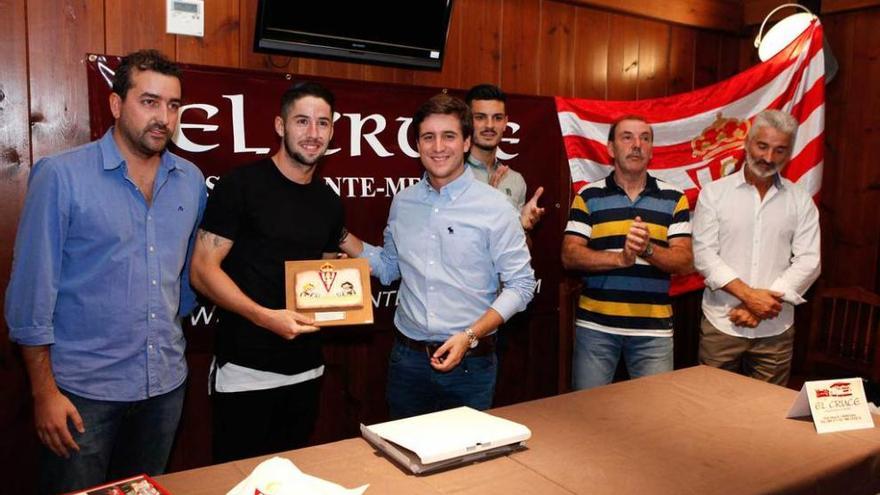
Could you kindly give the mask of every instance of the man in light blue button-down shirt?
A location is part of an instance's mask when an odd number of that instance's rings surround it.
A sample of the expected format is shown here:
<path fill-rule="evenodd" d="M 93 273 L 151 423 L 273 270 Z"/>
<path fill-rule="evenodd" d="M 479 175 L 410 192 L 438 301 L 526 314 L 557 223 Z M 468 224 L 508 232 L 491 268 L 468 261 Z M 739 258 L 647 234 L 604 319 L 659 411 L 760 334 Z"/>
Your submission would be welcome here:
<path fill-rule="evenodd" d="M 109 103 L 116 123 L 100 140 L 41 160 L 32 169 L 16 241 L 11 279 L 6 293 L 5 312 L 12 340 L 20 344 L 31 383 L 37 433 L 44 446 L 39 493 L 66 492 L 141 473 L 158 474 L 164 470 L 181 413 L 186 375 L 185 344 L 179 317 L 194 308 L 195 296 L 188 284 L 188 255 L 206 198 L 204 178 L 198 167 L 164 149 L 176 129 L 181 101 L 180 70 L 156 51 L 141 51 L 124 58 L 116 73 Z"/>
<path fill-rule="evenodd" d="M 398 333 L 390 360 L 387 394 L 391 417 L 398 418 L 464 405 L 480 409 L 490 408 L 495 385 L 496 361 L 493 345 L 496 328 L 516 313 L 523 310 L 532 298 L 536 282 L 518 213 L 501 193 L 476 179 L 464 163 L 464 154 L 470 146 L 472 124 L 469 108 L 459 99 L 439 94 L 420 107 L 413 120 L 421 161 L 426 170 L 423 180 L 399 193 L 392 203 L 382 247 L 369 245 L 349 234 L 339 246 L 351 256 L 368 257 L 373 274 L 385 285 L 401 278 L 398 306 L 394 320 Z"/>

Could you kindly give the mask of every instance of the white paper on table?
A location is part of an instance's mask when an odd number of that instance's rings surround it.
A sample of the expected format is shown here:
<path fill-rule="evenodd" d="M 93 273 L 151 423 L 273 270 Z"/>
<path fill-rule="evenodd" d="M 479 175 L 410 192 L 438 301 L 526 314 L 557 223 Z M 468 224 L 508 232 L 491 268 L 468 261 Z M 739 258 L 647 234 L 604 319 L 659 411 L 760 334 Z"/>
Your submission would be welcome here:
<path fill-rule="evenodd" d="M 818 433 L 825 433 L 870 428 L 874 427 L 873 421 L 866 397 L 862 380 L 857 378 L 810 381 L 804 383 L 786 417 L 790 418 L 794 417 L 811 416 Z"/>
<path fill-rule="evenodd" d="M 288 459 L 278 457 L 274 457 L 261 463 L 242 481 L 226 494 L 229 495 L 297 495 L 306 493 L 312 495 L 362 495 L 370 485 L 365 485 L 352 489 L 347 489 L 334 483 L 303 473 Z"/>
<path fill-rule="evenodd" d="M 530 430 L 523 425 L 467 407 L 460 407 L 447 410 L 369 426 L 367 428 L 384 439 L 401 446 L 415 453 L 424 464 L 441 461 L 526 440 L 531 436 Z"/>

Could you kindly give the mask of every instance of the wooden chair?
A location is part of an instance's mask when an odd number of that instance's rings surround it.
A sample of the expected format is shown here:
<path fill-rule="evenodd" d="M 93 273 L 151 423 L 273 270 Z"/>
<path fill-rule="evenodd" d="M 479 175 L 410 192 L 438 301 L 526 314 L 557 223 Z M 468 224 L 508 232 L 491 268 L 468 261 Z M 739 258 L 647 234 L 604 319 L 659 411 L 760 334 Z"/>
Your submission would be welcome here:
<path fill-rule="evenodd" d="M 813 379 L 859 376 L 880 382 L 880 308 L 880 295 L 871 292 L 859 287 L 848 288 L 828 288 L 817 291 L 814 301 L 809 343 L 806 361 L 807 369 Z"/>

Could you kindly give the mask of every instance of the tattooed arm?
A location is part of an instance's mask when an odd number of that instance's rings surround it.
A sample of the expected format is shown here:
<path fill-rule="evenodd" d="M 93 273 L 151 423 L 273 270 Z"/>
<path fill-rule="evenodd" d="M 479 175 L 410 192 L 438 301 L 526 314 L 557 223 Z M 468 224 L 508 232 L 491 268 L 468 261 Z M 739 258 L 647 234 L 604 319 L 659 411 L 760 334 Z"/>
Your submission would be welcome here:
<path fill-rule="evenodd" d="M 318 327 L 311 326 L 313 320 L 293 311 L 282 309 L 272 309 L 259 305 L 243 292 L 221 267 L 221 263 L 233 247 L 233 241 L 199 228 L 193 255 L 190 280 L 194 288 L 220 306 L 229 311 L 234 312 L 246 318 L 256 325 L 273 332 L 286 339 L 292 339 L 301 333 L 315 331 Z"/>

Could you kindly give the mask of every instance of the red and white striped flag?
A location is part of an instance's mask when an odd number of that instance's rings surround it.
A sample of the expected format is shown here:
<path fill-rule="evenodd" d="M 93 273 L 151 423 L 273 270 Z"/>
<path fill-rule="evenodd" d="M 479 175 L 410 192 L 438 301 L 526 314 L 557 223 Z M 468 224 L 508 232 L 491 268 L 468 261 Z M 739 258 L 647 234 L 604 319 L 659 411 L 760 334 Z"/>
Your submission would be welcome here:
<path fill-rule="evenodd" d="M 724 81 L 692 92 L 656 99 L 633 101 L 606 101 L 556 97 L 556 105 L 575 192 L 588 183 L 602 179 L 612 171 L 607 145 L 610 124 L 622 115 L 635 114 L 646 118 L 654 130 L 653 158 L 649 166 L 652 175 L 675 185 L 685 191 L 692 209 L 702 185 L 739 169 L 744 157 L 743 144 L 752 119 L 763 109 L 780 109 L 790 113 L 800 122 L 790 162 L 783 172 L 785 177 L 799 184 L 817 198 L 821 187 L 824 134 L 824 63 L 821 25 L 816 19 L 808 30 L 773 58 Z M 699 288 L 699 281 L 682 281 L 673 284 L 672 293 Z"/>

